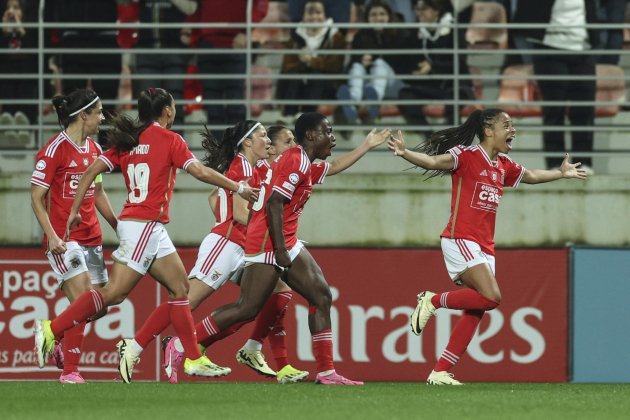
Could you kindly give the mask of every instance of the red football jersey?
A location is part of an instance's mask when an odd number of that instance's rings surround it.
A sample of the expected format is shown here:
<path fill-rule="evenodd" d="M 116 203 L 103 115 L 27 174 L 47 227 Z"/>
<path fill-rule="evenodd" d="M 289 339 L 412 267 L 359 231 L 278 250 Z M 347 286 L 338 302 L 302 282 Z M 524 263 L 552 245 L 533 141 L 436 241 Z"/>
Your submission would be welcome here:
<path fill-rule="evenodd" d="M 37 153 L 35 169 L 31 178 L 31 184 L 46 188 L 48 191 L 45 204 L 52 227 L 59 237 L 63 238 L 68 218 L 76 192 L 76 188 L 85 171 L 102 152 L 100 146 L 88 137 L 83 148 L 76 145 L 64 131 L 55 137 L 49 140 L 43 148 Z M 93 183 L 88 190 L 80 208 L 82 223 L 71 231 L 70 241 L 75 241 L 84 246 L 96 246 L 102 243 L 100 226 L 95 209 L 95 184 Z M 47 237 L 44 237 L 44 248 L 47 248 Z"/>
<path fill-rule="evenodd" d="M 218 195 L 217 208 L 217 223 L 211 232 L 220 235 L 241 246 L 244 247 L 245 243 L 246 225 L 242 225 L 233 219 L 233 196 L 234 192 L 220 187 Z M 230 179 L 239 182 L 243 180 L 247 180 L 248 185 L 254 188 L 258 187 L 260 183 L 259 171 L 253 169 L 250 163 L 244 155 L 239 153 L 231 163 L 229 168 L 225 175 Z"/>
<path fill-rule="evenodd" d="M 302 147 L 298 146 L 286 151 L 275 159 L 267 173 L 266 178 L 262 181 L 258 200 L 252 207 L 252 215 L 248 226 L 245 250 L 246 255 L 254 255 L 264 252 L 274 251 L 267 221 L 266 206 L 269 197 L 274 190 L 291 200 L 284 205 L 283 216 L 283 228 L 286 249 L 291 249 L 297 242 L 298 220 L 303 211 L 304 206 L 311 194 L 314 184 L 322 184 L 330 167 L 329 163 L 323 162 L 311 163 Z"/>
<path fill-rule="evenodd" d="M 99 157 L 105 162 L 111 173 L 115 168 L 120 167 L 124 177 L 128 192 L 128 196 L 122 211 L 119 216 L 119 220 L 133 219 L 133 220 L 169 222 L 168 210 L 176 178 L 177 167 L 186 170 L 190 164 L 198 161 L 189 149 L 183 138 L 179 135 L 165 128 L 155 122 L 146 129 L 139 135 L 139 143 L 133 150 L 120 153 L 112 148 Z"/>
<path fill-rule="evenodd" d="M 525 168 L 513 161 L 506 154 L 499 154 L 495 161 L 491 161 L 486 152 L 479 145 L 466 147 L 458 146 L 447 151 L 454 157 L 455 163 L 452 172 L 452 189 L 451 212 L 449 222 L 441 236 L 447 238 L 468 239 L 478 243 L 483 251 L 494 256 L 494 237 L 496 214 L 504 187 L 517 187 L 525 173 Z"/>

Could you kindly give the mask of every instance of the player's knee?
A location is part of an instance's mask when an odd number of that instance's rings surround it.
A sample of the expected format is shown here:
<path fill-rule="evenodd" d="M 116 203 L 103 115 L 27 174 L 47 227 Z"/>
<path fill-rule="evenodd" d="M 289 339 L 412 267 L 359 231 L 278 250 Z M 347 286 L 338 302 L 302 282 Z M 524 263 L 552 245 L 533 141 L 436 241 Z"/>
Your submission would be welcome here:
<path fill-rule="evenodd" d="M 492 293 L 492 295 L 490 296 L 483 296 L 485 299 L 485 305 L 484 310 L 489 311 L 494 309 L 500 305 L 501 301 L 501 296 L 500 292 Z"/>
<path fill-rule="evenodd" d="M 185 282 L 180 282 L 173 286 L 171 288 L 172 297 L 178 299 L 188 298 L 189 286 L 189 282 L 187 281 Z"/>

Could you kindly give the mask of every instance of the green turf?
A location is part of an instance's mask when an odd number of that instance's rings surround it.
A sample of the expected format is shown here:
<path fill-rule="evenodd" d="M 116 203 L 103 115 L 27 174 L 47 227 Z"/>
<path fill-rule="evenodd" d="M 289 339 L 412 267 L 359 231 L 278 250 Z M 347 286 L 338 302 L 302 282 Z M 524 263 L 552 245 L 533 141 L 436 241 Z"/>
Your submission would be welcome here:
<path fill-rule="evenodd" d="M 192 420 L 209 419 L 293 419 L 297 420 L 316 419 L 508 419 L 573 419 L 630 419 L 630 384 L 467 384 L 461 387 L 440 387 L 428 386 L 423 383 L 370 383 L 363 387 L 317 386 L 311 383 L 284 385 L 256 383 L 185 383 L 174 386 L 166 383 L 135 383 L 131 384 L 94 382 L 84 386 L 61 385 L 55 382 L 0 382 L 0 420 L 15 419 L 110 419 L 125 420 L 148 419 Z"/>

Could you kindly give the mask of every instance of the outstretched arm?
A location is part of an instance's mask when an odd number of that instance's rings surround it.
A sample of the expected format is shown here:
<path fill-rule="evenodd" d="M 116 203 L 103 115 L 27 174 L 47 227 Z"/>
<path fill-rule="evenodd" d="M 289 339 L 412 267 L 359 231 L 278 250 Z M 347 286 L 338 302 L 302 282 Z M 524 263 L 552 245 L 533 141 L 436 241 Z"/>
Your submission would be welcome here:
<path fill-rule="evenodd" d="M 203 182 L 221 187 L 237 193 L 244 199 L 252 202 L 256 200 L 259 189 L 249 187 L 245 182 L 238 183 L 226 177 L 222 174 L 196 161 L 197 162 L 192 163 L 186 168 L 187 172 L 197 179 Z"/>
<path fill-rule="evenodd" d="M 402 132 L 398 129 L 398 138 L 391 136 L 387 143 L 389 149 L 393 151 L 395 156 L 399 156 L 411 163 L 426 170 L 434 170 L 447 171 L 453 169 L 454 164 L 455 164 L 453 156 L 449 153 L 433 156 L 422 153 L 409 150 L 406 148 Z"/>
<path fill-rule="evenodd" d="M 333 160 L 329 169 L 328 176 L 334 175 L 341 172 L 354 164 L 370 150 L 377 147 L 383 143 L 391 136 L 391 130 L 388 128 L 378 132 L 374 128 L 369 133 L 363 143 L 353 150 Z"/>
<path fill-rule="evenodd" d="M 522 182 L 529 184 L 538 184 L 553 181 L 564 178 L 571 179 L 577 179 L 584 180 L 588 178 L 585 170 L 578 168 L 581 166 L 581 162 L 573 163 L 575 164 L 569 163 L 569 154 L 567 153 L 559 169 L 545 170 L 539 169 L 531 170 L 525 169 L 525 172 L 523 176 Z"/>

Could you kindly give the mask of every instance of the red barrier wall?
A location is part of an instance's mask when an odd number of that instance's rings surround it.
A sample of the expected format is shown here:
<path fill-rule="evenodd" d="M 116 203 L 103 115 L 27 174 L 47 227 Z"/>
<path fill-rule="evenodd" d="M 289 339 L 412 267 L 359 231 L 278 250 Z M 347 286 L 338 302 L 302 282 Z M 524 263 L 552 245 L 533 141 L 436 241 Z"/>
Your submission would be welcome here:
<path fill-rule="evenodd" d="M 457 311 L 440 310 L 420 337 L 413 336 L 409 327 L 409 317 L 415 305 L 415 295 L 421 290 L 445 291 L 455 289 L 449 279 L 439 250 L 311 249 L 333 290 L 332 315 L 337 369 L 348 377 L 370 381 L 424 381 L 448 340 L 449 332 L 458 315 Z M 568 251 L 564 249 L 541 250 L 499 250 L 497 254 L 497 276 L 503 296 L 501 307 L 486 314 L 477 335 L 453 372 L 463 381 L 562 382 L 567 381 L 567 267 Z M 67 306 L 67 300 L 56 288 L 56 279 L 39 248 L 0 248 L 0 379 L 56 379 L 60 373 L 52 366 L 40 370 L 34 367 L 32 329 L 34 320 L 58 313 Z M 83 372 L 86 379 L 112 379 L 117 377 L 115 343 L 122 337 L 130 337 L 156 305 L 160 288 L 148 275 L 130 295 L 127 301 L 90 326 L 85 340 Z M 296 295 L 287 312 L 287 336 L 290 360 L 294 366 L 314 373 L 315 365 L 310 348 L 310 337 L 306 320 L 307 306 L 303 298 Z M 252 326 L 245 326 L 240 332 L 210 348 L 208 352 L 214 362 L 234 368 L 227 380 L 253 381 L 264 380 L 236 362 L 234 356 L 248 337 Z M 154 380 L 161 374 L 158 362 L 161 351 L 156 343 L 144 351 L 134 380 Z M 212 296 L 193 314 L 196 321 L 220 305 L 237 299 L 239 288 L 230 283 Z M 196 248 L 181 248 L 179 252 L 187 268 L 193 267 L 196 256 Z M 265 347 L 270 367 L 275 368 L 269 349 Z M 162 288 L 158 298 L 163 299 L 167 294 Z"/>

